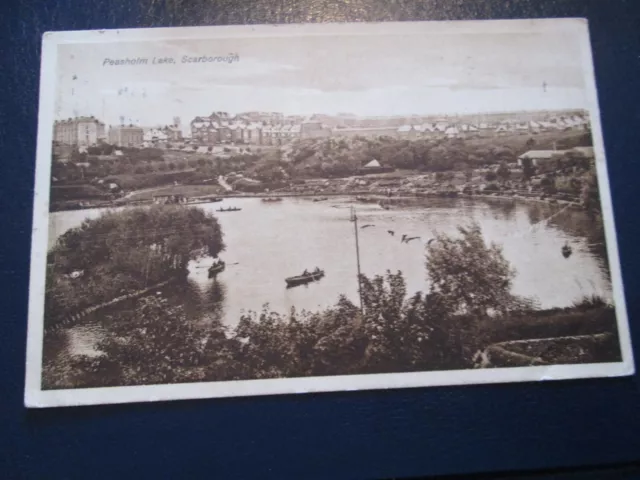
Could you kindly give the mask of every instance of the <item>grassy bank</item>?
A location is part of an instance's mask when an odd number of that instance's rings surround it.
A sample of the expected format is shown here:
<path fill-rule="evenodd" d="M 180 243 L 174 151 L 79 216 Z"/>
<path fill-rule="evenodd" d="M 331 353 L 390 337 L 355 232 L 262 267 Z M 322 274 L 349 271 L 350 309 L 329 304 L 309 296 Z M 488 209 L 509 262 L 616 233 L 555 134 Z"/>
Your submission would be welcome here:
<path fill-rule="evenodd" d="M 216 182 L 208 184 L 188 185 L 170 185 L 157 187 L 133 192 L 121 199 L 121 202 L 130 202 L 152 200 L 155 195 L 181 195 L 191 198 L 210 195 L 220 195 L 225 192 Z"/>

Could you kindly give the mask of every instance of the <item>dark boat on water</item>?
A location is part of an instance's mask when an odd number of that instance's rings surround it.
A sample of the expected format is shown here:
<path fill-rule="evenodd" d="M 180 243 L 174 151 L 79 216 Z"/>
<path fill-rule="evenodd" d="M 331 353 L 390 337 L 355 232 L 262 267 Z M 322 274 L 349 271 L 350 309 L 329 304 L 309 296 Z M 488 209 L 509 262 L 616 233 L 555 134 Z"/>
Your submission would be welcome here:
<path fill-rule="evenodd" d="M 262 198 L 262 202 L 267 203 L 277 202 L 281 202 L 283 198 L 279 197 L 264 197 L 266 198 Z"/>
<path fill-rule="evenodd" d="M 307 284 L 312 282 L 320 280 L 324 275 L 324 270 L 320 269 L 317 269 L 311 272 L 306 272 L 301 275 L 286 278 L 285 281 L 287 285 L 287 288 L 295 287 L 295 286 Z"/>
<path fill-rule="evenodd" d="M 218 274 L 225 270 L 225 266 L 226 266 L 225 262 L 220 260 L 216 262 L 209 268 L 208 273 L 208 277 L 211 278 L 215 277 Z"/>
<path fill-rule="evenodd" d="M 222 208 L 215 210 L 218 212 L 231 212 L 240 211 L 241 209 L 242 208 L 234 207 L 229 207 L 225 209 L 223 208 Z"/>
<path fill-rule="evenodd" d="M 317 202 L 326 201 L 328 200 L 328 197 L 318 197 L 320 198 L 315 198 L 314 197 L 313 202 Z"/>

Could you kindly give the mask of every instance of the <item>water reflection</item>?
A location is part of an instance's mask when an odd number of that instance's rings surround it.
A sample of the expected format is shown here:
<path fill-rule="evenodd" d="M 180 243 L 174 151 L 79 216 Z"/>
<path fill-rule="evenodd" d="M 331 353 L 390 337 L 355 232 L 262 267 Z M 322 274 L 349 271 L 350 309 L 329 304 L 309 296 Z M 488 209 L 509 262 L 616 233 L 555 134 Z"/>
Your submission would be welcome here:
<path fill-rule="evenodd" d="M 212 279 L 205 283 L 201 283 L 190 277 L 174 284 L 164 292 L 170 303 L 182 305 L 186 314 L 187 318 L 201 326 L 217 326 L 223 323 L 224 315 L 224 308 L 226 297 L 226 287 L 222 281 Z"/>
<path fill-rule="evenodd" d="M 514 200 L 508 200 L 492 203 L 491 205 L 496 218 L 506 221 L 513 221 L 515 217 L 517 208 L 516 201 Z"/>

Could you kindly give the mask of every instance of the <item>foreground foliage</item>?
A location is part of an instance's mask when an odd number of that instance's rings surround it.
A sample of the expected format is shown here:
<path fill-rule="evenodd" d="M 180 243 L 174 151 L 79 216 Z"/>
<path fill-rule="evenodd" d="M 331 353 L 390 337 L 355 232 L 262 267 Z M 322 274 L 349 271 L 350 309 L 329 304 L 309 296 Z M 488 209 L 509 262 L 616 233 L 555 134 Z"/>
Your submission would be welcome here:
<path fill-rule="evenodd" d="M 120 311 L 108 320 L 108 332 L 98 345 L 101 357 L 74 357 L 66 367 L 72 374 L 63 375 L 59 366 L 45 361 L 44 376 L 45 388 L 106 386 L 355 374 L 445 370 L 474 368 L 479 352 L 496 343 L 527 339 L 576 335 L 609 334 L 616 336 L 615 315 L 612 307 L 598 298 L 588 298 L 571 308 L 539 311 L 531 301 L 513 296 L 510 292 L 515 273 L 497 245 L 486 245 L 478 225 L 460 228 L 457 236 L 440 235 L 427 247 L 426 262 L 428 290 L 408 296 L 405 280 L 401 272 L 361 279 L 363 310 L 342 296 L 333 307 L 319 312 L 299 312 L 293 309 L 286 315 L 265 309 L 243 315 L 235 329 L 225 329 L 219 321 L 199 326 L 189 319 L 183 308 L 158 295 L 140 299 L 130 311 Z M 620 355 L 616 348 L 593 350 L 601 356 L 595 358 L 580 348 L 581 356 L 576 356 L 556 342 L 554 351 L 544 353 L 545 359 L 558 363 L 616 361 Z M 220 289 L 213 289 L 213 295 L 220 295 Z"/>

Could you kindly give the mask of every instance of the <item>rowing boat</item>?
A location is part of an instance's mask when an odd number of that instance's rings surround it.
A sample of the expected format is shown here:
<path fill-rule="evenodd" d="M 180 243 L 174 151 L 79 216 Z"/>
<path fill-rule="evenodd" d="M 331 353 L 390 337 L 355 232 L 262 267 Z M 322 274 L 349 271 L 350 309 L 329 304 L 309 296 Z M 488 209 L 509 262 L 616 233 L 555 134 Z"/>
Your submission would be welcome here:
<path fill-rule="evenodd" d="M 316 270 L 308 273 L 296 276 L 285 278 L 286 283 L 288 288 L 309 283 L 320 280 L 324 275 L 324 270 Z"/>
<path fill-rule="evenodd" d="M 216 263 L 215 263 L 209 268 L 208 273 L 209 278 L 215 277 L 218 274 L 225 270 L 225 263 L 221 261 L 222 262 Z"/>

